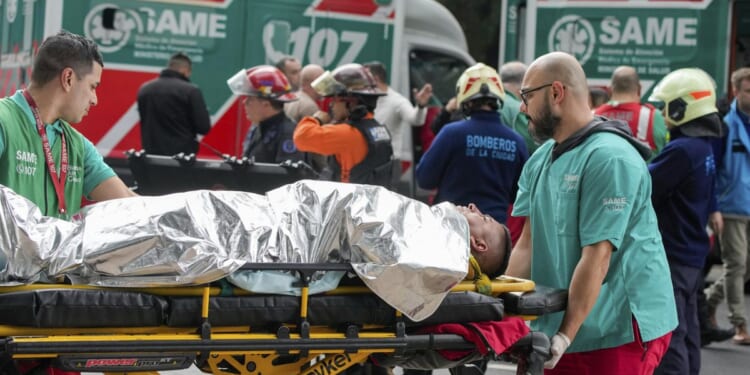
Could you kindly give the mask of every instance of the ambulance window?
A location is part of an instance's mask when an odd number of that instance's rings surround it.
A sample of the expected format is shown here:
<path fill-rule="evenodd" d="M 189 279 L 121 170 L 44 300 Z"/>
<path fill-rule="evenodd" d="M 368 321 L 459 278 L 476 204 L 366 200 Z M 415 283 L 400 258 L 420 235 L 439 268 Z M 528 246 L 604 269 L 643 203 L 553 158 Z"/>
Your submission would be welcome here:
<path fill-rule="evenodd" d="M 458 56 L 453 56 L 434 51 L 416 50 L 412 50 L 410 54 L 410 89 L 419 89 L 426 83 L 430 83 L 433 88 L 433 96 L 430 105 L 441 105 L 446 102 L 455 95 L 455 84 L 459 77 L 468 66 L 467 62 L 460 60 Z"/>

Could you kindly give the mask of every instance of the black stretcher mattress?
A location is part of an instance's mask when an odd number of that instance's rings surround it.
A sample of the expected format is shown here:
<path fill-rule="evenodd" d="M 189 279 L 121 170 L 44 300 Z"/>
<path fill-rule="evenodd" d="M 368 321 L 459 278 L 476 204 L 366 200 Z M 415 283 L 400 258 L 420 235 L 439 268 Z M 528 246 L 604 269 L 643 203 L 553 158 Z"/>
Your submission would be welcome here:
<path fill-rule="evenodd" d="M 201 297 L 187 297 L 160 296 L 137 292 L 107 290 L 45 289 L 0 294 L 0 324 L 6 325 L 45 328 L 145 327 L 163 326 L 176 327 L 198 326 L 201 322 Z M 264 326 L 271 328 L 282 323 L 299 323 L 299 297 L 276 295 L 250 295 L 246 296 L 214 297 L 210 298 L 209 321 L 212 326 L 251 326 L 257 329 Z M 346 324 L 363 324 L 390 325 L 396 322 L 395 310 L 372 293 L 352 295 L 313 295 L 309 297 L 307 320 L 313 325 L 336 326 Z M 404 318 L 407 326 L 421 326 L 439 324 L 501 320 L 503 316 L 503 303 L 501 299 L 472 292 L 450 292 L 436 312 L 425 320 L 417 323 Z"/>

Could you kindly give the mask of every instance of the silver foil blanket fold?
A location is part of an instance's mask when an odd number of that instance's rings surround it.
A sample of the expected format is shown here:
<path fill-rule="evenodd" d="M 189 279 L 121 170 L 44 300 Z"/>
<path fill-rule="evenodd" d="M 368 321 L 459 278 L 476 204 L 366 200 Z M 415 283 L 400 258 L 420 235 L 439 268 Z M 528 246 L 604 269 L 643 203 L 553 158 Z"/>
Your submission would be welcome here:
<path fill-rule="evenodd" d="M 0 231 L 1 260 L 0 283 L 8 284 L 44 281 L 65 275 L 76 283 L 115 287 L 146 287 L 199 284 L 217 280 L 233 273 L 246 263 L 299 263 L 350 262 L 357 274 L 374 293 L 415 321 L 423 320 L 433 313 L 449 290 L 467 275 L 469 253 L 469 227 L 463 216 L 448 203 L 429 207 L 422 203 L 375 186 L 304 180 L 273 190 L 264 195 L 232 191 L 197 191 L 154 197 L 137 197 L 101 202 L 87 207 L 71 222 L 43 216 L 31 202 L 4 187 L 0 187 Z"/>

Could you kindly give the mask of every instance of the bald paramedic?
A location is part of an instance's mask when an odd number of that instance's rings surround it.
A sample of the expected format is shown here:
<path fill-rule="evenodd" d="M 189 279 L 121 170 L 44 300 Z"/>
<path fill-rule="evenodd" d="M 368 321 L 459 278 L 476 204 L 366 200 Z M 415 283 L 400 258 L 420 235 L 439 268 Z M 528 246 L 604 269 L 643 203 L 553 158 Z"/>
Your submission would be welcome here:
<path fill-rule="evenodd" d="M 578 61 L 567 53 L 553 52 L 540 57 L 532 63 L 524 77 L 521 91 L 522 109 L 530 118 L 530 127 L 538 139 L 546 140 L 524 166 L 520 180 L 513 215 L 529 217 L 510 258 L 507 275 L 532 279 L 536 283 L 570 290 L 565 312 L 544 315 L 532 323 L 532 329 L 538 329 L 551 337 L 552 359 L 545 364 L 548 374 L 651 374 L 669 345 L 671 332 L 677 325 L 675 302 L 669 270 L 651 201 L 651 181 L 645 159 L 651 155 L 648 148 L 632 137 L 625 123 L 596 118 L 589 109 L 587 79 Z"/>

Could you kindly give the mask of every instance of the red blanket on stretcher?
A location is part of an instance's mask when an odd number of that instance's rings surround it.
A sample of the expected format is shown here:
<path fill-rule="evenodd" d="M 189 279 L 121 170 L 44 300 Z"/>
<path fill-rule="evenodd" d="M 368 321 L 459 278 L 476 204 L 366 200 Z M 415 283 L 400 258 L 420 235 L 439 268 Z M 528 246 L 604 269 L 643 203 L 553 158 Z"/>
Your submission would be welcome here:
<path fill-rule="evenodd" d="M 523 319 L 516 317 L 508 317 L 501 321 L 478 322 L 466 323 L 451 323 L 432 326 L 421 329 L 419 333 L 428 333 L 457 334 L 462 336 L 468 341 L 473 343 L 477 349 L 482 355 L 486 355 L 491 351 L 497 354 L 503 353 L 517 341 L 529 333 L 530 330 Z M 463 351 L 442 350 L 438 352 L 447 360 L 457 360 L 463 358 L 471 352 Z"/>

